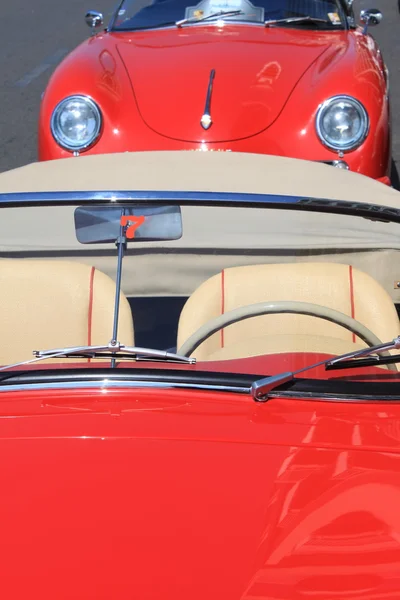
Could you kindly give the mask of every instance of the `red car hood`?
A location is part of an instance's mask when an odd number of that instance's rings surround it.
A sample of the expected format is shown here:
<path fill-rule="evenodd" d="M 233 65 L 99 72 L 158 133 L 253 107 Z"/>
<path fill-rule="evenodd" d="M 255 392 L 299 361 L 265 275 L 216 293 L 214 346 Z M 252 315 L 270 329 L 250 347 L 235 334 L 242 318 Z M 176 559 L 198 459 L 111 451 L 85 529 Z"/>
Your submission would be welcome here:
<path fill-rule="evenodd" d="M 2 519 L 0 550 L 0 575 L 3 597 L 9 600 L 99 599 L 128 600 L 291 600 L 311 597 L 315 600 L 359 598 L 398 599 L 400 595 L 400 520 L 398 508 L 400 500 L 399 438 L 400 406 L 393 404 L 315 402 L 273 399 L 261 405 L 242 395 L 181 390 L 130 390 L 90 390 L 1 393 L 0 402 L 0 512 Z"/>
<path fill-rule="evenodd" d="M 218 142 L 234 140 L 254 135 L 270 126 L 282 110 L 292 91 L 304 73 L 332 44 L 343 43 L 343 36 L 327 32 L 303 31 L 240 26 L 223 28 L 197 27 L 134 35 L 118 37 L 117 48 L 131 80 L 139 110 L 146 124 L 158 133 L 168 137 L 191 142 L 207 141 Z M 211 69 L 215 70 L 211 103 L 212 126 L 207 132 L 201 127 L 200 120 L 204 112 Z"/>

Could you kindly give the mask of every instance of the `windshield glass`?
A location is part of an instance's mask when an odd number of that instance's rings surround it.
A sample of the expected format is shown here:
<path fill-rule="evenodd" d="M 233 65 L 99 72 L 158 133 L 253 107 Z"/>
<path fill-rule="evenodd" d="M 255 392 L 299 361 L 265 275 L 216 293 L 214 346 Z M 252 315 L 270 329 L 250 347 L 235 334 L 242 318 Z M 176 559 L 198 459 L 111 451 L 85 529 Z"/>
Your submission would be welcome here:
<path fill-rule="evenodd" d="M 255 364 L 244 365 L 237 359 L 264 356 L 261 373 L 269 373 L 269 361 L 280 361 L 280 370 L 285 370 L 284 355 L 297 354 L 299 367 L 312 364 L 319 355 L 334 356 L 366 347 L 365 328 L 372 337 L 366 342 L 387 341 L 400 334 L 398 312 L 400 305 L 400 225 L 347 215 L 249 206 L 206 206 L 199 201 L 195 206 L 165 199 L 162 207 L 152 203 L 128 205 L 126 209 L 136 219 L 122 264 L 122 292 L 118 338 L 119 343 L 182 353 L 195 332 L 203 328 L 204 340 L 187 353 L 206 366 L 212 362 L 222 371 L 259 372 Z M 120 209 L 113 201 L 99 206 L 94 193 L 91 205 L 16 207 L 2 207 L 0 223 L 0 266 L 2 294 L 2 344 L 0 348 L 0 361 L 2 365 L 31 359 L 33 350 L 108 344 L 113 336 L 114 301 Z M 222 320 L 216 330 L 209 326 L 237 310 L 242 311 L 229 326 Z M 262 306 L 260 314 L 252 316 L 250 308 L 255 305 Z M 340 314 L 351 319 L 351 328 L 341 321 Z"/>
<path fill-rule="evenodd" d="M 122 31 L 161 26 L 185 19 L 202 20 L 222 11 L 240 11 L 240 14 L 231 14 L 223 17 L 224 21 L 261 23 L 265 21 L 296 18 L 301 17 L 312 17 L 326 22 L 311 22 L 300 24 L 295 22 L 289 23 L 282 23 L 281 26 L 294 27 L 307 27 L 332 30 L 337 29 L 343 29 L 345 25 L 345 16 L 341 5 L 334 0 L 263 0 L 253 3 L 248 0 L 202 0 L 198 3 L 191 5 L 182 0 L 125 0 L 120 7 L 112 24 L 112 29 Z"/>

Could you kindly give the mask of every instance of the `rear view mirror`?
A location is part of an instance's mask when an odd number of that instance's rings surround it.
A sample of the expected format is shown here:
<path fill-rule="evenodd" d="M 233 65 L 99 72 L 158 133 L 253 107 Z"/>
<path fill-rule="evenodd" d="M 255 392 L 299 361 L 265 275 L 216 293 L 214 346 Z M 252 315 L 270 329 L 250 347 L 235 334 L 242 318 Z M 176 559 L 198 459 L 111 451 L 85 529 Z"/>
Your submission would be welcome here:
<path fill-rule="evenodd" d="M 76 236 L 79 242 L 83 244 L 110 243 L 115 243 L 124 231 L 127 242 L 165 241 L 181 239 L 182 235 L 182 221 L 180 205 L 156 205 L 152 206 L 135 204 L 113 206 L 83 206 L 76 208 L 74 213 Z"/>
<path fill-rule="evenodd" d="M 91 10 L 89 10 L 85 15 L 85 21 L 88 26 L 92 29 L 92 35 L 93 33 L 94 35 L 95 29 L 100 28 L 103 24 L 104 20 L 103 18 L 103 14 L 99 12 Z"/>
<path fill-rule="evenodd" d="M 383 16 L 381 11 L 377 9 L 371 9 L 361 10 L 360 15 L 360 22 L 365 25 L 365 27 L 378 25 L 382 20 Z"/>

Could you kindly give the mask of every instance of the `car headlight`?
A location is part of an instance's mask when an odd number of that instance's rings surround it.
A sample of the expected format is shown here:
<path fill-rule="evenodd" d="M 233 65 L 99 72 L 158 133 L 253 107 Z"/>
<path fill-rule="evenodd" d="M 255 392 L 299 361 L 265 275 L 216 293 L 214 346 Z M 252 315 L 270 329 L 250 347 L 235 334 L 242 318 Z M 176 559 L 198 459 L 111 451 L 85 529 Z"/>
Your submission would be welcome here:
<path fill-rule="evenodd" d="M 56 107 L 53 112 L 51 120 L 51 130 L 54 137 L 58 144 L 64 148 L 71 151 L 81 151 L 93 144 L 99 135 L 101 127 L 102 121 L 100 110 L 93 100 L 85 96 L 76 95 L 68 97 L 61 101 Z"/>
<path fill-rule="evenodd" d="M 365 139 L 368 133 L 369 127 L 369 120 L 368 115 L 363 105 L 357 99 L 347 96 L 336 96 L 327 100 L 319 107 L 316 118 L 316 129 L 319 137 L 323 144 L 336 151 L 349 151 L 358 147 Z"/>

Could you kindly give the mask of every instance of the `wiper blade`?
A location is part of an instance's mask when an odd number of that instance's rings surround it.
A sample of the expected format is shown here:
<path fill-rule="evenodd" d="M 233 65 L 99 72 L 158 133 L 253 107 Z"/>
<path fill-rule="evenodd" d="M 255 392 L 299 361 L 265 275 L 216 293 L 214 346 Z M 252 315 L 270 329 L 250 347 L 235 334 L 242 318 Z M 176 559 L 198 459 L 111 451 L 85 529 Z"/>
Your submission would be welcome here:
<path fill-rule="evenodd" d="M 244 14 L 242 10 L 238 10 L 220 11 L 211 14 L 204 17 L 197 18 L 193 17 L 176 21 L 170 21 L 154 24 L 136 27 L 118 27 L 117 31 L 139 31 L 143 30 L 154 29 L 175 25 L 180 28 L 182 25 L 187 24 L 202 22 L 211 19 L 226 16 L 235 16 L 240 14 Z"/>
<path fill-rule="evenodd" d="M 180 20 L 175 22 L 176 27 L 181 27 L 182 25 L 187 24 L 202 22 L 215 18 L 227 16 L 234 16 L 238 15 L 243 14 L 243 10 L 232 10 L 226 11 L 222 10 L 211 14 L 204 17 L 199 18 L 193 17 Z"/>
<path fill-rule="evenodd" d="M 174 362 L 190 364 L 196 364 L 196 359 L 160 350 L 147 348 L 126 346 L 117 342 L 111 342 L 107 345 L 71 347 L 32 352 L 36 358 L 21 362 L 4 366 L 0 368 L 0 372 L 16 367 L 35 363 L 44 360 L 55 358 L 110 358 L 114 360 L 117 358 L 132 357 L 138 360 L 149 360 L 153 359 L 165 362 Z"/>
<path fill-rule="evenodd" d="M 391 341 L 353 352 L 348 353 L 329 360 L 325 365 L 326 370 L 333 370 L 342 368 L 346 368 L 362 366 L 361 364 L 365 360 L 353 360 L 369 356 L 368 362 L 368 366 L 375 364 L 391 364 L 396 362 L 400 362 L 400 355 L 393 356 L 391 355 L 372 357 L 370 355 L 375 354 L 379 354 L 383 352 L 387 352 L 392 349 L 400 349 L 400 335 Z"/>
<path fill-rule="evenodd" d="M 378 355 L 374 356 L 369 356 L 366 358 L 358 358 L 354 359 L 344 360 L 337 364 L 328 363 L 324 368 L 328 371 L 333 370 L 359 368 L 364 367 L 386 365 L 395 364 L 400 362 L 400 354 L 395 355 L 385 356 L 382 357 Z"/>
<path fill-rule="evenodd" d="M 286 372 L 273 376 L 260 379 L 254 382 L 251 387 L 251 392 L 254 400 L 258 402 L 266 402 L 269 398 L 268 394 L 284 383 L 291 382 L 299 374 L 320 366 L 325 366 L 325 370 L 332 370 L 344 368 L 353 368 L 365 366 L 370 366 L 382 364 L 386 364 L 390 365 L 400 361 L 400 355 L 394 357 L 387 352 L 393 349 L 400 349 L 400 335 L 391 341 L 352 352 L 346 353 L 333 358 L 317 362 L 292 372 Z M 365 365 L 363 360 L 353 360 L 379 353 L 385 353 L 385 357 L 370 358 Z M 395 366 L 394 371 L 398 372 Z"/>
<path fill-rule="evenodd" d="M 264 22 L 264 25 L 267 26 L 283 24 L 297 23 L 301 24 L 302 23 L 320 23 L 327 24 L 331 25 L 331 22 L 327 20 L 319 18 L 308 16 L 304 16 L 300 17 L 292 17 L 281 19 L 268 20 Z"/>
<path fill-rule="evenodd" d="M 103 356 L 108 357 L 116 354 L 130 356 L 141 359 L 146 358 L 152 358 L 161 359 L 167 361 L 173 361 L 194 364 L 196 359 L 161 350 L 139 347 L 126 346 L 118 342 L 114 343 L 110 342 L 109 344 L 101 346 L 82 346 L 58 349 L 39 351 L 34 351 L 34 355 L 41 358 L 50 358 L 55 354 L 59 357 L 76 357 L 81 355 L 83 357 L 95 358 Z"/>

